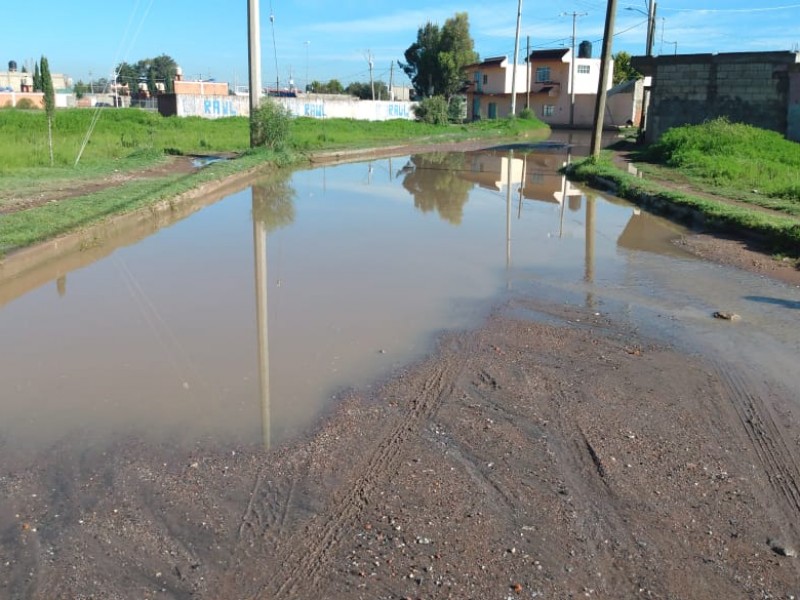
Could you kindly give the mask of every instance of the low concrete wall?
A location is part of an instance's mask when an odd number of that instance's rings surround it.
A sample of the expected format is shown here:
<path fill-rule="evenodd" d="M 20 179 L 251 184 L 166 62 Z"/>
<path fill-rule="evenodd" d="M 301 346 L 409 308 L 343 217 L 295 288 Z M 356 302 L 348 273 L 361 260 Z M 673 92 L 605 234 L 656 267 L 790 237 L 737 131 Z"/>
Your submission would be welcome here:
<path fill-rule="evenodd" d="M 310 95 L 294 98 L 271 98 L 285 107 L 295 116 L 317 118 L 346 118 L 358 120 L 377 121 L 396 119 L 414 120 L 412 108 L 415 103 L 396 101 L 369 101 L 354 99 L 327 99 L 319 95 Z M 249 116 L 249 98 L 241 96 L 222 96 L 200 95 L 167 94 L 159 96 L 159 112 L 166 116 L 197 116 L 205 118 L 219 118 L 235 116 Z"/>

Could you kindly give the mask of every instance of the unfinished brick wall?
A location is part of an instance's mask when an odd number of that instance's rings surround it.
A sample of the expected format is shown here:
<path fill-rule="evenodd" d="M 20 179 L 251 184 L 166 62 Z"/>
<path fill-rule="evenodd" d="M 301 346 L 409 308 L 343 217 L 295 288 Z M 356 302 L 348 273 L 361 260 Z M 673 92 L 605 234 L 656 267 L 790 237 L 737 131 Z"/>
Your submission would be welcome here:
<path fill-rule="evenodd" d="M 791 52 L 762 52 L 756 53 L 704 54 L 671 56 L 650 58 L 636 57 L 633 64 L 652 76 L 651 99 L 647 121 L 646 141 L 654 141 L 669 128 L 686 124 L 696 124 L 724 115 L 734 122 L 741 122 L 787 134 L 789 110 L 789 72 L 798 61 L 798 54 Z"/>

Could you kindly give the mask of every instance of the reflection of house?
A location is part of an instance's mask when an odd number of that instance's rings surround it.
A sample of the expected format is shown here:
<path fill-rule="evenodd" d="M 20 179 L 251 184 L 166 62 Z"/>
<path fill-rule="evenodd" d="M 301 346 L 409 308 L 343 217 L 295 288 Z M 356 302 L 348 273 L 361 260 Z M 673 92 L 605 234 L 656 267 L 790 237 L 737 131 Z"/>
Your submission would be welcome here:
<path fill-rule="evenodd" d="M 796 141 L 800 141 L 800 52 L 742 52 L 718 54 L 699 54 L 632 58 L 632 65 L 641 72 L 652 77 L 652 82 L 645 137 L 648 142 L 654 141 L 669 128 L 686 124 L 697 124 L 720 116 L 761 128 L 777 131 Z"/>
<path fill-rule="evenodd" d="M 504 152 L 495 152 L 479 151 L 466 153 L 466 162 L 464 170 L 459 173 L 459 177 L 465 180 L 478 185 L 483 188 L 495 191 L 500 191 L 508 185 L 520 184 L 523 180 L 523 170 L 524 164 L 522 158 L 514 158 L 510 156 L 508 151 Z"/>
<path fill-rule="evenodd" d="M 489 190 L 500 191 L 510 183 L 514 188 L 515 193 L 521 191 L 523 199 L 561 204 L 568 198 L 581 196 L 581 192 L 575 189 L 566 177 L 558 172 L 568 158 L 566 154 L 543 150 L 538 152 L 525 152 L 511 156 L 509 151 L 497 151 L 493 152 L 481 151 L 466 153 L 467 159 L 464 170 L 459 173 L 459 177 Z"/>
<path fill-rule="evenodd" d="M 591 44 L 584 42 L 574 61 L 571 49 L 561 49 L 534 51 L 529 56 L 526 64 L 516 66 L 517 113 L 528 104 L 536 116 L 545 122 L 555 125 L 569 125 L 573 92 L 574 96 L 574 125 L 579 126 L 589 126 L 593 123 L 595 100 L 599 82 L 601 61 L 591 57 Z M 495 57 L 466 67 L 469 84 L 467 95 L 468 117 L 472 119 L 505 117 L 510 114 L 512 83 L 515 68 L 510 65 L 506 57 Z M 613 75 L 613 67 L 608 72 L 609 88 Z"/>

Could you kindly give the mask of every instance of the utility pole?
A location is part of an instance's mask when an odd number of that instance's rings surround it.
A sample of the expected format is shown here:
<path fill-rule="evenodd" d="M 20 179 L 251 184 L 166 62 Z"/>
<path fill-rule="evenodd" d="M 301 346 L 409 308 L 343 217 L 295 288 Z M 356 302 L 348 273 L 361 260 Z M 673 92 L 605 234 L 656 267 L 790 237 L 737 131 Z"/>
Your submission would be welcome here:
<path fill-rule="evenodd" d="M 390 101 L 394 101 L 393 78 L 393 68 L 394 62 L 393 60 L 390 64 L 389 90 L 389 99 Z"/>
<path fill-rule="evenodd" d="M 617 0 L 608 0 L 608 5 L 605 23 L 599 82 L 595 110 L 594 121 L 594 127 L 591 142 L 591 155 L 595 158 L 599 158 L 603 128 L 604 115 L 606 106 L 607 92 L 607 83 L 609 68 L 612 58 L 612 50 L 614 30 L 615 16 L 617 8 Z"/>
<path fill-rule="evenodd" d="M 371 95 L 372 101 L 376 100 L 375 99 L 375 90 L 373 76 L 373 60 L 371 50 L 368 50 L 368 54 L 367 58 L 368 60 L 370 77 Z"/>
<path fill-rule="evenodd" d="M 655 35 L 657 3 L 653 0 L 649 0 L 648 21 L 648 27 L 646 43 L 646 55 L 652 58 L 655 39 Z M 648 86 L 643 86 L 641 114 L 639 128 L 639 140 L 644 141 L 644 133 L 647 127 L 647 116 L 649 108 L 650 96 L 650 90 Z"/>
<path fill-rule="evenodd" d="M 576 21 L 578 17 L 586 16 L 588 13 L 580 13 L 576 12 L 568 13 L 564 12 L 561 16 L 572 16 L 572 31 L 571 54 L 570 96 L 570 127 L 574 126 L 575 91 L 576 63 L 575 45 L 576 39 Z"/>
<path fill-rule="evenodd" d="M 530 36 L 526 36 L 527 45 L 526 56 L 526 108 L 530 110 L 530 78 L 531 74 L 530 61 L 530 57 L 531 53 L 530 48 Z"/>
<path fill-rule="evenodd" d="M 249 87 L 250 115 L 254 115 L 260 104 L 261 86 L 261 55 L 259 9 L 259 0 L 248 0 L 248 39 Z M 255 147 L 258 143 L 257 129 L 254 124 L 254 119 L 250 120 L 250 143 L 251 147 Z"/>
<path fill-rule="evenodd" d="M 516 117 L 516 84 L 517 66 L 519 47 L 520 28 L 521 24 L 522 0 L 518 0 L 518 10 L 516 26 L 515 44 L 514 49 L 512 79 L 511 117 Z"/>
<path fill-rule="evenodd" d="M 307 93 L 309 89 L 309 49 L 310 41 L 305 41 L 306 55 L 306 64 L 305 83 L 304 92 Z"/>

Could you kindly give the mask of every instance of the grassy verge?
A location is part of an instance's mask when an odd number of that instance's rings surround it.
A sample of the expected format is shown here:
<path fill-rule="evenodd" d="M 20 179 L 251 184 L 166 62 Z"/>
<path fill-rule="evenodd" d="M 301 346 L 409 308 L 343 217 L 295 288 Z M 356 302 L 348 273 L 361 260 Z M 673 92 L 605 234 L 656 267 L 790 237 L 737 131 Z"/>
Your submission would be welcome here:
<path fill-rule="evenodd" d="M 747 203 L 800 217 L 800 145 L 783 138 L 780 134 L 743 124 L 734 124 L 721 117 L 700 125 L 678 127 L 667 131 L 658 142 L 637 153 L 635 159 L 644 171 L 656 177 L 674 178 L 677 173 L 696 188 Z"/>
<path fill-rule="evenodd" d="M 68 109 L 57 112 L 54 131 L 55 165 L 50 165 L 46 122 L 43 111 L 0 110 L 0 210 L 16 197 L 72 188 L 117 174 L 140 171 L 156 166 L 170 155 L 218 154 L 229 153 L 238 155 L 237 159 L 213 164 L 195 173 L 134 180 L 90 194 L 0 216 L 0 257 L 10 252 L 92 224 L 116 214 L 134 211 L 189 190 L 211 180 L 216 180 L 266 164 L 281 165 L 298 164 L 306 160 L 309 153 L 338 149 L 375 147 L 407 143 L 430 143 L 485 138 L 511 138 L 546 135 L 547 126 L 536 120 L 501 120 L 463 125 L 436 126 L 410 121 L 365 122 L 342 119 L 317 120 L 306 118 L 291 119 L 290 142 L 280 153 L 249 149 L 249 124 L 247 118 L 237 117 L 214 120 L 195 118 L 166 118 L 136 109 L 103 109 L 99 112 L 82 109 Z M 84 143 L 94 118 L 98 117 L 88 143 Z M 80 162 L 75 166 L 75 159 L 82 150 Z"/>
<path fill-rule="evenodd" d="M 596 187 L 614 187 L 615 193 L 622 197 L 693 226 L 700 226 L 716 231 L 729 232 L 744 236 L 755 237 L 766 250 L 772 253 L 800 257 L 800 220 L 792 217 L 769 213 L 670 189 L 651 180 L 640 178 L 625 172 L 614 166 L 608 155 L 604 153 L 597 162 L 590 158 L 570 165 L 567 170 L 570 177 Z"/>

